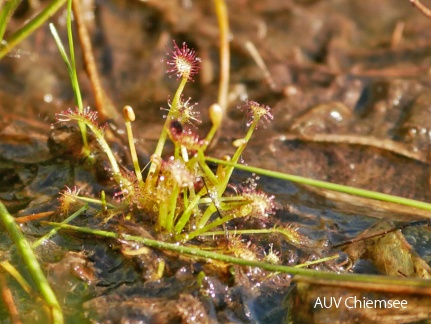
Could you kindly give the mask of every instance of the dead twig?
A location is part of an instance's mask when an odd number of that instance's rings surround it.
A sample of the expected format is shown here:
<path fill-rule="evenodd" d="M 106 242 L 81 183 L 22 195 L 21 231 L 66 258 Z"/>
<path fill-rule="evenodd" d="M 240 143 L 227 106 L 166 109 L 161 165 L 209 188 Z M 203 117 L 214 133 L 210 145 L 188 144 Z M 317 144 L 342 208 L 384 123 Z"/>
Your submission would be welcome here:
<path fill-rule="evenodd" d="M 37 220 L 42 219 L 40 218 L 45 218 L 54 214 L 54 211 L 49 211 L 47 212 L 43 212 L 35 214 L 19 217 L 15 218 L 15 222 L 18 223 L 26 223 L 30 221 Z"/>
<path fill-rule="evenodd" d="M 273 91 L 276 87 L 275 83 L 265 63 L 255 45 L 250 41 L 246 41 L 245 43 L 245 47 L 255 62 L 256 64 L 262 72 L 264 76 L 265 80 L 271 88 Z"/>
<path fill-rule="evenodd" d="M 229 26 L 228 13 L 226 4 L 225 0 L 215 0 L 215 8 L 219 26 L 220 42 L 220 76 L 218 94 L 218 103 L 221 108 L 222 112 L 222 116 L 225 116 L 226 111 L 227 107 L 228 97 L 229 80 L 230 74 L 230 56 L 229 33 Z M 218 139 L 218 134 L 212 139 L 212 146 L 216 143 Z"/>
<path fill-rule="evenodd" d="M 218 97 L 218 103 L 222 108 L 225 113 L 227 104 L 227 100 L 229 81 L 230 59 L 229 34 L 229 27 L 228 14 L 226 4 L 224 0 L 215 0 L 215 4 L 217 17 L 219 25 L 220 39 L 220 79 Z"/>
<path fill-rule="evenodd" d="M 14 301 L 12 293 L 9 287 L 8 286 L 6 279 L 3 273 L 0 273 L 0 285 L 1 295 L 3 303 L 9 314 L 11 323 L 16 324 L 21 324 L 21 321 L 19 317 L 19 313 Z"/>
<path fill-rule="evenodd" d="M 419 0 L 410 0 L 411 4 L 420 10 L 427 18 L 431 19 L 431 10 L 420 2 Z"/>
<path fill-rule="evenodd" d="M 87 73 L 90 80 L 95 99 L 96 108 L 103 121 L 111 119 L 118 123 L 122 120 L 120 115 L 104 91 L 100 79 L 97 69 L 90 39 L 89 34 L 82 15 L 80 1 L 78 0 L 72 2 L 75 21 L 77 27 L 77 31 L 80 43 L 82 49 L 84 62 Z"/>
<path fill-rule="evenodd" d="M 401 42 L 402 40 L 405 27 L 405 23 L 403 21 L 399 21 L 396 25 L 392 34 L 391 43 L 391 48 L 393 49 L 397 47 Z"/>

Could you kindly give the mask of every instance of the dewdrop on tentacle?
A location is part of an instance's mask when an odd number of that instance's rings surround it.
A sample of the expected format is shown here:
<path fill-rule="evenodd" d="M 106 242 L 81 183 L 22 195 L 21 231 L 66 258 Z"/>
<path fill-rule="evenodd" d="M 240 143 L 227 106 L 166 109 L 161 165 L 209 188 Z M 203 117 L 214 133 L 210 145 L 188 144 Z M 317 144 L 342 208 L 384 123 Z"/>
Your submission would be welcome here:
<path fill-rule="evenodd" d="M 169 130 L 169 134 L 172 140 L 173 141 L 182 147 L 184 147 L 189 153 L 194 153 L 204 146 L 206 143 L 204 140 L 200 139 L 196 133 L 191 130 L 184 130 L 178 127 L 177 121 L 173 121 L 170 126 Z"/>
<path fill-rule="evenodd" d="M 179 117 L 179 121 L 184 124 L 185 123 L 194 124 L 190 121 L 192 120 L 198 123 L 201 123 L 201 120 L 197 118 L 199 117 L 200 113 L 199 111 L 195 111 L 193 110 L 194 108 L 197 104 L 197 102 L 192 104 L 189 103 L 191 99 L 190 97 L 185 101 L 181 99 L 183 98 L 180 98 L 179 104 L 177 108 L 178 109 Z"/>
<path fill-rule="evenodd" d="M 163 175 L 169 175 L 169 179 L 173 180 L 181 188 L 188 187 L 192 187 L 195 181 L 195 177 L 187 168 L 183 161 L 178 159 L 174 159 L 172 156 L 167 162 L 163 161 L 162 163 Z"/>
<path fill-rule="evenodd" d="M 276 207 L 274 201 L 275 196 L 271 195 L 271 196 L 262 191 L 258 190 L 254 188 L 244 187 L 246 188 L 241 188 L 241 196 L 250 203 L 243 207 L 243 213 L 247 214 L 243 216 L 262 217 L 268 217 L 275 213 Z"/>
<path fill-rule="evenodd" d="M 231 236 L 228 242 L 228 251 L 234 254 L 234 256 L 250 261 L 256 261 L 259 259 L 258 258 L 255 252 L 255 248 L 252 244 L 251 241 L 245 241 L 238 235 L 235 235 Z"/>
<path fill-rule="evenodd" d="M 275 228 L 277 232 L 283 235 L 287 242 L 291 244 L 296 247 L 305 247 L 303 246 L 312 247 L 317 247 L 320 243 L 303 234 L 299 231 L 300 225 L 296 223 L 290 223 L 288 224 L 283 224 L 282 226 L 278 226 Z"/>
<path fill-rule="evenodd" d="M 73 120 L 77 121 L 86 122 L 93 125 L 98 128 L 99 128 L 99 126 L 97 122 L 98 115 L 97 111 L 93 111 L 90 107 L 86 107 L 81 112 L 77 106 L 74 110 L 70 108 L 69 108 L 65 111 L 56 114 L 56 119 L 60 122 L 67 122 Z"/>
<path fill-rule="evenodd" d="M 185 42 L 182 43 L 182 48 L 179 48 L 175 40 L 173 40 L 174 50 L 166 54 L 171 57 L 167 62 L 171 69 L 166 70 L 166 73 L 172 73 L 178 77 L 176 78 L 181 78 L 193 81 L 192 76 L 196 74 L 200 67 L 199 65 L 201 61 L 200 57 L 196 57 L 197 53 L 193 50 L 189 48 Z"/>
<path fill-rule="evenodd" d="M 281 262 L 280 256 L 280 252 L 276 251 L 273 250 L 273 243 L 270 243 L 268 252 L 265 251 L 264 253 L 265 255 L 264 260 L 269 263 L 274 264 L 280 264 Z"/>
<path fill-rule="evenodd" d="M 273 119 L 273 115 L 271 113 L 271 108 L 268 106 L 262 105 L 258 103 L 255 101 L 247 100 L 245 104 L 246 105 L 239 106 L 238 109 L 244 110 L 246 113 L 246 117 L 248 118 L 247 122 L 247 126 L 249 126 L 255 122 L 255 121 L 262 123 L 265 129 L 266 127 L 265 123 L 269 123 Z M 257 126 L 256 124 L 256 128 L 258 128 Z"/>
<path fill-rule="evenodd" d="M 186 124 L 187 123 L 194 126 L 193 121 L 198 122 L 196 123 L 201 123 L 201 120 L 199 118 L 200 112 L 194 111 L 194 107 L 198 104 L 196 103 L 190 104 L 191 97 L 184 101 L 182 96 L 181 96 L 174 111 L 172 109 L 172 105 L 170 99 L 168 102 L 169 109 L 167 109 L 162 107 L 159 109 L 167 111 L 171 114 L 168 115 L 173 119 L 176 120 L 182 124 Z M 167 118 L 167 114 L 162 117 Z"/>

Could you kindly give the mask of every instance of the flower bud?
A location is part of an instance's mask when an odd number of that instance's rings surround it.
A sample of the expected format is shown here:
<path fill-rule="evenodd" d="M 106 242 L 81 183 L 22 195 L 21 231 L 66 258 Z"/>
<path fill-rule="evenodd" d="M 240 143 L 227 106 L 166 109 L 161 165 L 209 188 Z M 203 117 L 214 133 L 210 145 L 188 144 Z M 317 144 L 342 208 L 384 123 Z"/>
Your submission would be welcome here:
<path fill-rule="evenodd" d="M 133 122 L 136 118 L 135 119 L 135 114 L 133 108 L 129 106 L 125 106 L 123 109 L 123 115 L 126 121 L 128 121 Z"/>
<path fill-rule="evenodd" d="M 214 104 L 212 104 L 209 108 L 209 116 L 213 125 L 218 128 L 221 123 L 223 116 L 223 111 L 220 105 L 216 103 Z"/>

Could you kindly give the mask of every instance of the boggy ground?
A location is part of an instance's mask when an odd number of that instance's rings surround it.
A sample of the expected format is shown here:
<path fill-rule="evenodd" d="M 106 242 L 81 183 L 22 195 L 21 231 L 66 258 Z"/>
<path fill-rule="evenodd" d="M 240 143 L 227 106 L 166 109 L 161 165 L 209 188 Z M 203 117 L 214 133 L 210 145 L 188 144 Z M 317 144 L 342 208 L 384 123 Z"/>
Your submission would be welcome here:
<path fill-rule="evenodd" d="M 245 121 L 237 107 L 245 97 L 272 106 L 274 121 L 267 129 L 259 128 L 242 158 L 250 165 L 430 202 L 430 151 L 431 97 L 430 91 L 431 41 L 428 31 L 431 23 L 407 1 L 250 1 L 228 1 L 231 34 L 231 72 L 229 106 L 218 141 L 208 154 L 217 157 L 233 153 L 232 141 L 243 136 Z M 145 249 L 138 255 L 119 243 L 71 233 L 61 233 L 37 252 L 70 321 L 171 323 L 176 322 L 253 322 L 310 321 L 371 322 L 415 322 L 430 317 L 428 297 L 387 292 L 369 292 L 358 287 L 336 286 L 313 282 L 293 284 L 289 276 L 234 266 L 228 266 Z M 105 171 L 106 162 L 102 155 L 91 168 L 75 154 L 79 137 L 74 129 L 55 123 L 55 113 L 74 105 L 67 72 L 47 27 L 43 26 L 0 63 L 0 107 L 3 117 L 0 126 L 0 198 L 16 216 L 57 209 L 59 192 L 66 185 L 83 187 L 82 193 L 96 196 L 102 189 L 112 196 L 116 190 Z M 203 135 L 210 125 L 205 109 L 216 100 L 218 83 L 218 29 L 212 1 L 164 1 L 138 2 L 117 1 L 97 2 L 86 6 L 86 17 L 105 91 L 119 111 L 126 104 L 134 106 L 138 121 L 133 125 L 143 166 L 153 150 L 163 123 L 161 107 L 167 108 L 167 99 L 175 92 L 176 82 L 166 76 L 165 54 L 173 38 L 179 43 L 185 40 L 202 58 L 201 74 L 185 94 L 198 102 L 203 123 L 199 130 Z M 259 183 L 268 192 L 275 195 L 278 211 L 265 227 L 277 223 L 292 224 L 305 236 L 301 247 L 278 237 L 243 237 L 262 257 L 274 248 L 284 265 L 294 265 L 341 251 L 353 267 L 340 265 L 342 260 L 315 266 L 319 270 L 346 271 L 429 278 L 431 253 L 429 228 L 422 226 L 413 227 L 375 239 L 335 249 L 329 247 L 344 240 L 391 227 L 399 221 L 407 222 L 429 217 L 425 212 L 297 185 L 293 183 L 261 177 Z M 408 299 L 410 308 L 401 312 L 366 310 L 315 309 L 311 306 L 317 297 L 352 297 Z M 111 140 L 120 159 L 129 167 L 121 118 L 112 113 L 110 124 L 114 131 Z M 145 223 L 133 223 L 117 219 L 108 227 L 148 236 Z M 79 72 L 85 103 L 94 106 L 94 100 L 84 71 Z M 46 231 L 37 221 L 22 226 L 28 237 L 37 237 Z M 12 31 L 29 16 L 31 10 L 23 8 L 13 19 L 9 27 Z M 6 234 L 1 234 L 2 255 L 15 257 Z M 21 311 L 43 320 L 43 315 L 29 302 L 24 302 Z M 75 223 L 104 226 L 89 213 Z M 266 65 L 267 71 L 256 64 L 249 46 L 255 48 Z M 64 35 L 64 14 L 60 13 L 52 19 Z M 164 260 L 166 268 L 162 278 L 157 275 L 159 260 Z M 251 175 L 238 173 L 235 181 L 242 181 Z M 194 243 L 215 245 L 208 239 Z M 389 246 L 395 253 L 390 254 L 381 246 Z M 229 247 L 222 239 L 218 249 Z M 0 315 L 6 320 L 4 309 Z"/>

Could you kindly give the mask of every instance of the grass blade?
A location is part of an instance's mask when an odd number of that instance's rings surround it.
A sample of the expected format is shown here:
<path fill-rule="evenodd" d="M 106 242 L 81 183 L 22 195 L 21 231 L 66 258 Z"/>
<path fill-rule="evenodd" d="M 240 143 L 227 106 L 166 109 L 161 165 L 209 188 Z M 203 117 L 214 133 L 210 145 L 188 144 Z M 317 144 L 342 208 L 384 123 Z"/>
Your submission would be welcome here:
<path fill-rule="evenodd" d="M 52 323 L 58 324 L 63 323 L 63 313 L 55 295 L 51 288 L 29 243 L 25 238 L 16 222 L 15 224 L 14 218 L 7 210 L 5 206 L 0 201 L 0 218 L 13 241 L 19 253 L 42 297 L 47 304 L 51 307 Z"/>
<path fill-rule="evenodd" d="M 382 193 L 338 184 L 313 179 L 299 176 L 292 175 L 270 170 L 238 164 L 210 157 L 205 157 L 206 161 L 229 166 L 233 166 L 237 169 L 259 174 L 262 175 L 275 178 L 313 186 L 358 196 L 389 202 L 431 211 L 431 203 L 416 200 Z M 431 216 L 428 216 L 429 219 Z"/>
<path fill-rule="evenodd" d="M 0 46 L 0 59 L 10 52 L 14 47 L 27 37 L 34 31 L 38 28 L 58 10 L 67 0 L 54 0 L 43 10 L 35 17 L 24 26 L 8 38 L 4 45 L 5 46 Z"/>
<path fill-rule="evenodd" d="M 81 94 L 77 77 L 74 55 L 73 54 L 69 60 L 69 58 L 64 47 L 57 31 L 54 25 L 50 22 L 49 27 L 52 34 L 62 57 L 67 67 L 68 72 L 70 77 L 75 98 L 76 103 L 78 107 L 79 112 L 83 112 L 83 104 Z M 88 143 L 87 138 L 86 127 L 84 123 L 78 120 L 78 124 L 82 135 L 84 153 L 89 153 Z M 71 13 L 69 11 L 68 18 L 68 32 L 70 51 L 71 55 L 74 51 L 73 46 L 71 30 L 71 26 L 69 23 Z"/>
<path fill-rule="evenodd" d="M 2 8 L 0 12 L 0 44 L 2 43 L 4 34 L 8 23 L 18 5 L 19 5 L 20 1 L 21 0 L 8 0 L 4 5 L 0 2 L 0 8 Z"/>
<path fill-rule="evenodd" d="M 414 278 L 405 278 L 389 277 L 378 275 L 350 274 L 342 274 L 331 272 L 327 272 L 268 263 L 259 261 L 252 261 L 201 249 L 172 243 L 168 243 L 147 238 L 124 234 L 119 234 L 112 232 L 51 222 L 42 222 L 45 224 L 64 229 L 76 231 L 109 238 L 126 240 L 141 243 L 147 246 L 159 249 L 167 250 L 202 258 L 218 260 L 224 262 L 243 266 L 258 267 L 270 271 L 281 272 L 299 276 L 298 279 L 302 278 L 319 279 L 331 282 L 345 281 L 346 286 L 360 284 L 363 289 L 368 289 L 372 291 L 385 291 L 393 293 L 398 292 L 431 296 L 431 280 L 425 280 Z"/>
<path fill-rule="evenodd" d="M 72 73 L 72 67 L 69 59 L 65 49 L 60 38 L 56 28 L 53 23 L 50 23 L 49 26 L 51 33 L 53 36 L 61 55 L 67 67 L 70 76 Z"/>

